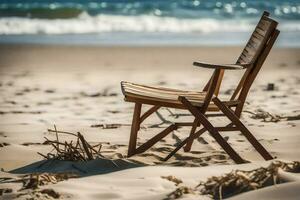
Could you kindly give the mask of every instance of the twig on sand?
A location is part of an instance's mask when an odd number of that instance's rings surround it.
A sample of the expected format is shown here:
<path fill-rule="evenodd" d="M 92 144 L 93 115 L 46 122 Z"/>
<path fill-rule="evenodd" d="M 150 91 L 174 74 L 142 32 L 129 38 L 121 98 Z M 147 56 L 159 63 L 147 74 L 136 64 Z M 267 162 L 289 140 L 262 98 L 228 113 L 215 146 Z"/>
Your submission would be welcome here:
<path fill-rule="evenodd" d="M 45 137 L 45 143 L 49 144 L 53 146 L 53 150 L 45 155 L 41 153 L 37 153 L 48 160 L 56 160 L 77 161 L 82 161 L 93 160 L 97 157 L 103 157 L 100 152 L 102 145 L 101 143 L 91 146 L 85 139 L 83 135 L 79 132 L 77 134 L 69 132 L 62 131 L 58 131 L 54 125 L 54 130 L 48 129 L 49 132 L 55 132 L 56 136 L 56 140 L 51 140 Z M 75 137 L 77 142 L 73 142 L 73 139 L 69 142 L 65 141 L 63 142 L 59 141 L 59 137 L 58 135 L 59 133 L 71 135 Z M 57 153 L 50 153 L 54 150 Z"/>

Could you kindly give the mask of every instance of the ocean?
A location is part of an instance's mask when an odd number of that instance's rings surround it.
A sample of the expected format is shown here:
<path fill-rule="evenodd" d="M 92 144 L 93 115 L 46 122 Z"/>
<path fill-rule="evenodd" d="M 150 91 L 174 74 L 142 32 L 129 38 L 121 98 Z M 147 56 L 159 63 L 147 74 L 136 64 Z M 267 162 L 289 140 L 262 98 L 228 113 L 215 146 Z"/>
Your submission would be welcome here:
<path fill-rule="evenodd" d="M 273 0 L 269 1 L 257 0 L 232 1 L 228 0 L 223 1 L 217 0 L 146 0 L 103 0 L 99 1 L 91 0 L 0 0 L 0 43 L 22 43 L 45 44 L 90 45 L 184 45 L 190 46 L 201 45 L 240 45 L 244 44 L 264 10 L 270 12 L 272 17 L 278 21 L 281 32 L 277 45 L 285 47 L 300 47 L 300 0 Z"/>

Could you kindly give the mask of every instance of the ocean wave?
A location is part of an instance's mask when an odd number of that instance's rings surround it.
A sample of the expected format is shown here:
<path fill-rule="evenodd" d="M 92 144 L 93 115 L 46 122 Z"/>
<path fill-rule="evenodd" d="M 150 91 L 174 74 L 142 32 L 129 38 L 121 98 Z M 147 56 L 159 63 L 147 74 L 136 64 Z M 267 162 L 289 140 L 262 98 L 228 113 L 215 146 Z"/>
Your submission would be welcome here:
<path fill-rule="evenodd" d="M 212 0 L 208 1 L 194 0 L 137 0 L 133 1 L 117 0 L 103 0 L 99 1 L 91 0 L 23 0 L 0 0 L 0 17 L 22 17 L 48 19 L 77 18 L 79 14 L 85 12 L 92 16 L 96 16 L 100 14 L 113 15 L 133 16 L 150 15 L 165 17 L 190 18 L 224 18 L 228 19 L 237 18 L 254 18 L 265 10 L 269 11 L 272 15 L 281 19 L 300 20 L 300 4 L 299 0 L 274 0 L 270 1 L 252 0 L 235 1 L 233 0 Z"/>
<path fill-rule="evenodd" d="M 155 32 L 186 33 L 207 33 L 224 31 L 225 32 L 243 32 L 252 30 L 257 21 L 250 20 L 220 20 L 205 18 L 207 19 L 183 19 L 168 17 L 146 16 L 148 15 L 138 16 L 124 16 L 106 15 L 90 16 L 86 14 L 82 14 L 77 19 L 36 19 L 12 17 L 13 18 L 0 18 L 0 34 L 4 35 L 15 34 L 87 34 L 94 33 L 117 32 L 144 32 L 148 33 Z M 289 21 L 281 26 L 282 30 L 291 31 L 300 31 L 300 23 L 297 21 Z"/>

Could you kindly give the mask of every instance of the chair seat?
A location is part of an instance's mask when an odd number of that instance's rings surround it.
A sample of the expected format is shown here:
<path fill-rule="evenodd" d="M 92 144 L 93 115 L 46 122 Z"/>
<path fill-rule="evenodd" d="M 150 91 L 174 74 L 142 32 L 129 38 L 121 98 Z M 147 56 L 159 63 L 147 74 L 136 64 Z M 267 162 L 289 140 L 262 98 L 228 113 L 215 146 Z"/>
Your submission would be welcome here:
<path fill-rule="evenodd" d="M 167 107 L 182 109 L 186 109 L 178 99 L 179 96 L 184 96 L 195 106 L 200 107 L 203 105 L 206 94 L 206 92 L 190 91 L 174 89 L 161 87 L 154 87 L 143 85 L 122 81 L 121 86 L 122 91 L 125 97 L 125 101 L 133 102 L 137 102 L 145 104 L 156 105 L 160 106 Z M 227 101 L 223 102 L 228 106 L 236 106 L 240 101 Z M 219 109 L 211 102 L 208 108 L 208 111 L 219 111 Z"/>

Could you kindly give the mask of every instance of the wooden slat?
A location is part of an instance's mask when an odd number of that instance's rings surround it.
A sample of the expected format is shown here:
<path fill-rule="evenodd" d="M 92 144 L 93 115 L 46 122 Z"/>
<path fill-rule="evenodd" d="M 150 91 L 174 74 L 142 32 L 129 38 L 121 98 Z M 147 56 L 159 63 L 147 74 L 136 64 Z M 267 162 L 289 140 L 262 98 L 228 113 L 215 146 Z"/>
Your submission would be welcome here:
<path fill-rule="evenodd" d="M 127 96 L 142 96 L 156 98 L 160 99 L 164 99 L 172 101 L 177 101 L 179 95 L 166 95 L 155 93 L 149 93 L 140 91 L 128 90 L 127 90 L 125 94 Z M 204 97 L 197 97 L 185 96 L 189 99 L 193 101 L 203 101 L 204 99 Z"/>
<path fill-rule="evenodd" d="M 262 20 L 258 23 L 257 27 L 262 30 L 267 30 L 270 26 L 270 22 L 263 20 Z"/>
<path fill-rule="evenodd" d="M 195 96 L 201 97 L 205 96 L 205 92 L 199 93 L 189 93 L 182 91 L 184 92 L 172 92 L 164 91 L 157 89 L 158 90 L 152 89 L 143 88 L 131 87 L 124 87 L 125 92 L 128 91 L 132 91 L 144 93 L 148 93 L 151 94 L 151 93 L 155 94 L 159 94 L 171 96 L 176 96 L 181 95 L 192 96 L 190 97 Z"/>
<path fill-rule="evenodd" d="M 255 30 L 256 32 L 262 35 L 266 35 L 266 34 L 268 31 L 268 29 L 264 30 L 259 27 L 258 26 Z"/>
<path fill-rule="evenodd" d="M 261 43 L 265 40 L 264 39 L 260 40 L 262 39 L 258 39 L 254 37 L 251 37 L 249 41 L 249 42 L 252 46 L 252 48 L 256 48 L 257 49 L 260 44 L 263 44 Z"/>
<path fill-rule="evenodd" d="M 140 86 L 145 87 L 151 89 L 156 89 L 158 88 L 162 90 L 170 91 L 174 91 L 174 92 L 178 91 L 182 91 L 182 90 L 170 88 L 159 87 L 155 87 L 144 85 L 138 84 L 127 82 L 123 82 L 121 83 L 125 86 L 127 85 Z"/>
<path fill-rule="evenodd" d="M 261 41 L 262 40 L 264 39 L 264 35 L 259 34 L 259 32 L 255 31 L 254 31 L 252 35 L 252 37 L 253 37 Z"/>
<path fill-rule="evenodd" d="M 174 90 L 169 88 L 153 87 L 148 86 L 144 85 L 141 85 L 129 83 L 126 83 L 122 84 L 122 87 L 126 89 L 131 89 L 145 91 L 153 92 L 157 93 L 170 94 L 179 95 L 177 94 L 192 95 L 205 95 L 205 93 L 204 92 L 190 91 L 178 90 Z"/>

